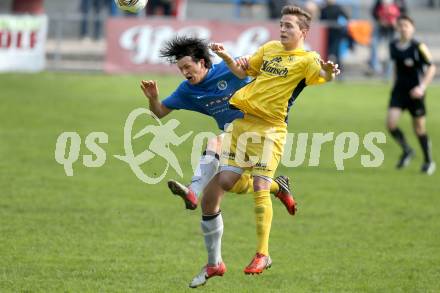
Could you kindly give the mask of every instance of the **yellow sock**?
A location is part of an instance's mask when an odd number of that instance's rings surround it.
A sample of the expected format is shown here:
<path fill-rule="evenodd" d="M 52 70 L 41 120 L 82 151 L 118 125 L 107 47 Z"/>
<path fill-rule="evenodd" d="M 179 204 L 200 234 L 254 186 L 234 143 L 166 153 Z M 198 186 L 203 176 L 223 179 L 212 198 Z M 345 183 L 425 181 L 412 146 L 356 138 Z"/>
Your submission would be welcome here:
<path fill-rule="evenodd" d="M 272 204 L 269 190 L 263 190 L 255 192 L 254 193 L 255 208 L 256 220 L 257 244 L 257 252 L 263 254 L 267 256 L 269 255 L 268 249 L 269 243 L 269 238 L 273 213 L 272 208 Z"/>
<path fill-rule="evenodd" d="M 279 185 L 273 180 L 272 179 L 270 189 L 270 193 L 275 194 L 279 191 Z"/>
<path fill-rule="evenodd" d="M 238 194 L 243 194 L 252 193 L 254 192 L 253 187 L 253 178 L 250 173 L 243 173 L 239 180 L 238 180 L 229 192 L 235 193 Z M 279 186 L 276 182 L 272 180 L 270 188 L 270 193 L 276 194 L 279 190 Z"/>
<path fill-rule="evenodd" d="M 253 191 L 253 179 L 251 175 L 252 174 L 245 172 L 247 173 L 243 173 L 240 178 L 235 184 L 229 192 L 232 192 L 237 194 L 241 194 L 252 193 Z"/>

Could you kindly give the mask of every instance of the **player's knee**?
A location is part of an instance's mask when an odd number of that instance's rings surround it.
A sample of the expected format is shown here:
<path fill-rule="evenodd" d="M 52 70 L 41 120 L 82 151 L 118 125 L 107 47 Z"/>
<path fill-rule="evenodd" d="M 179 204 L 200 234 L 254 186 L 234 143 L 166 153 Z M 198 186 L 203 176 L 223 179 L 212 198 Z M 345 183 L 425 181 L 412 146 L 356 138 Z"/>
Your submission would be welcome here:
<path fill-rule="evenodd" d="M 414 131 L 418 136 L 425 135 L 426 133 L 426 129 L 423 117 L 421 118 L 415 118 L 414 122 L 413 120 L 413 125 Z"/>
<path fill-rule="evenodd" d="M 265 178 L 256 176 L 255 175 L 253 183 L 253 187 L 255 191 L 265 190 L 269 190 L 271 185 L 271 181 L 269 178 Z"/>
<path fill-rule="evenodd" d="M 421 136 L 426 134 L 426 130 L 424 126 L 425 125 L 415 125 L 414 130 L 416 134 L 416 135 Z"/>
<path fill-rule="evenodd" d="M 220 186 L 224 191 L 228 191 L 232 189 L 235 183 L 235 181 L 231 177 L 221 173 L 218 179 L 218 182 Z"/>
<path fill-rule="evenodd" d="M 386 122 L 386 127 L 388 130 L 388 131 L 392 132 L 397 128 L 397 124 L 394 121 L 388 120 Z"/>

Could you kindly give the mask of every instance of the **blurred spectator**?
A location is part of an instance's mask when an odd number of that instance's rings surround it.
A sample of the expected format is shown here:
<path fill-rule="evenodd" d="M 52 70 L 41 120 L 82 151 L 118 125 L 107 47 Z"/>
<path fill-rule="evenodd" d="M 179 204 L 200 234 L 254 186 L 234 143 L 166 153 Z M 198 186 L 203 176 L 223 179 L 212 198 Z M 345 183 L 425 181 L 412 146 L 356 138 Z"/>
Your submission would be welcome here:
<path fill-rule="evenodd" d="M 438 0 L 428 0 L 428 7 L 433 8 L 437 7 L 435 6 L 440 7 L 440 1 Z"/>
<path fill-rule="evenodd" d="M 387 45 L 393 39 L 395 31 L 395 27 L 398 17 L 402 14 L 406 14 L 406 5 L 404 0 L 376 0 L 376 1 L 372 9 L 372 15 L 374 19 L 374 27 L 370 50 L 370 58 L 369 63 L 370 69 L 369 74 L 380 74 L 384 73 L 389 78 L 391 74 L 391 64 L 388 60 L 384 71 L 378 55 L 378 49 L 381 41 L 385 41 Z"/>
<path fill-rule="evenodd" d="M 313 20 L 317 19 L 320 13 L 320 9 L 318 3 L 315 1 L 313 1 L 309 0 L 311 1 L 306 1 L 303 5 L 304 10 L 311 14 L 312 20 Z"/>
<path fill-rule="evenodd" d="M 103 18 L 101 14 L 102 10 L 107 8 L 111 13 L 111 7 L 113 0 L 81 0 L 80 5 L 80 9 L 82 16 L 80 27 L 80 37 L 84 39 L 89 37 L 89 19 L 91 16 L 94 28 L 93 37 L 97 41 L 102 35 L 102 18 Z"/>
<path fill-rule="evenodd" d="M 268 2 L 268 0 L 235 0 L 235 16 L 238 18 L 242 18 L 250 20 L 255 19 L 261 19 L 262 14 L 266 11 L 264 11 L 265 6 Z"/>
<path fill-rule="evenodd" d="M 281 17 L 281 11 L 284 6 L 288 5 L 292 5 L 299 6 L 311 14 L 313 20 L 319 15 L 319 5 L 320 1 L 314 0 L 299 0 L 301 1 L 295 0 L 267 0 L 267 6 L 269 13 L 269 19 L 275 19 L 279 20 Z M 254 2 L 250 1 L 240 0 L 243 2 Z"/>
<path fill-rule="evenodd" d="M 241 18 L 243 17 L 248 18 L 252 18 L 254 15 L 254 7 L 256 3 L 256 0 L 238 0 L 237 3 L 239 6 L 237 7 L 238 11 L 236 14 L 237 16 Z"/>
<path fill-rule="evenodd" d="M 347 35 L 347 25 L 349 17 L 343 8 L 338 4 L 336 4 L 336 0 L 327 0 L 325 6 L 321 8 L 321 13 L 320 20 L 327 22 L 329 27 L 328 32 L 327 41 L 328 55 L 328 59 L 339 64 L 339 67 L 342 68 L 342 64 L 340 56 L 342 42 Z"/>
<path fill-rule="evenodd" d="M 122 11 L 119 9 L 114 0 L 110 0 L 110 15 L 113 16 L 117 16 L 121 15 Z"/>
<path fill-rule="evenodd" d="M 43 0 L 14 0 L 12 3 L 12 11 L 13 13 L 22 14 L 44 14 L 44 11 Z"/>
<path fill-rule="evenodd" d="M 9 13 L 11 12 L 12 4 L 13 1 L 11 0 L 4 0 L 0 1 L 0 13 Z"/>
<path fill-rule="evenodd" d="M 268 0 L 267 2 L 269 13 L 269 18 L 279 20 L 281 17 L 281 9 L 286 5 L 293 5 L 295 4 L 293 0 Z"/>
<path fill-rule="evenodd" d="M 146 11 L 147 15 L 152 15 L 171 16 L 173 13 L 173 1 L 171 0 L 150 0 L 148 3 Z"/>

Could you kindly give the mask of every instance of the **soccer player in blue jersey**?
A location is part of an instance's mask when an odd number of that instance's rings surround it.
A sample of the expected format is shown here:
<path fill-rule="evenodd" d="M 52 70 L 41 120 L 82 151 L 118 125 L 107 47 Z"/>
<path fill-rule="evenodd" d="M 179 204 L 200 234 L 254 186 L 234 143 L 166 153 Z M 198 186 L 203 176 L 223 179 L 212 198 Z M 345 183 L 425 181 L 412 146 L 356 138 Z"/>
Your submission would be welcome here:
<path fill-rule="evenodd" d="M 173 110 L 183 109 L 198 112 L 213 117 L 216 121 L 219 128 L 224 131 L 225 126 L 237 118 L 243 118 L 243 112 L 229 108 L 229 99 L 236 91 L 250 82 L 249 78 L 240 79 L 233 74 L 225 63 L 212 64 L 208 44 L 202 39 L 184 36 L 175 38 L 168 42 L 161 51 L 161 56 L 167 58 L 170 63 L 175 63 L 185 79 L 172 94 L 163 100 L 159 101 L 159 91 L 156 81 L 150 80 L 141 82 L 141 87 L 149 102 L 150 110 L 159 118 L 166 116 Z M 169 181 L 168 185 L 172 192 L 183 199 L 187 209 L 196 209 L 199 197 L 210 180 L 217 173 L 219 166 L 219 155 L 223 138 L 222 134 L 213 139 L 209 140 L 205 151 L 202 156 L 191 183 L 188 187 L 174 180 Z M 282 201 L 291 215 L 295 214 L 295 203 L 290 191 L 288 178 L 284 176 L 278 176 L 271 186 L 271 192 Z M 253 185 L 251 176 L 245 173 L 230 192 L 247 193 L 252 192 Z M 241 59 L 242 65 L 246 62 Z"/>

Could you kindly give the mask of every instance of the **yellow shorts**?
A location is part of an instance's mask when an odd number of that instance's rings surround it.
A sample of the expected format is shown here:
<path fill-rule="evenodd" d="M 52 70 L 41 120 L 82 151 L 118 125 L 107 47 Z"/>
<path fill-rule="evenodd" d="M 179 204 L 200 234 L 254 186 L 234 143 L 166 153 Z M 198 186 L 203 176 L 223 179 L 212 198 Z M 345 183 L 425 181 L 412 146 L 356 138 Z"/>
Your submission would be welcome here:
<path fill-rule="evenodd" d="M 286 139 L 287 129 L 287 125 L 275 125 L 258 117 L 249 115 L 245 115 L 243 119 L 237 119 L 232 122 L 226 130 L 226 134 L 222 146 L 221 166 L 230 166 L 250 171 L 252 175 L 268 177 L 272 179 L 282 156 Z"/>

